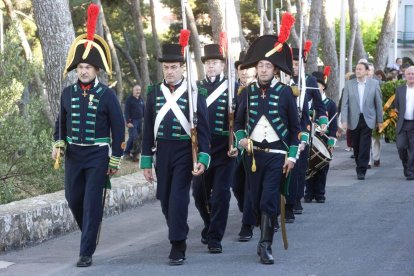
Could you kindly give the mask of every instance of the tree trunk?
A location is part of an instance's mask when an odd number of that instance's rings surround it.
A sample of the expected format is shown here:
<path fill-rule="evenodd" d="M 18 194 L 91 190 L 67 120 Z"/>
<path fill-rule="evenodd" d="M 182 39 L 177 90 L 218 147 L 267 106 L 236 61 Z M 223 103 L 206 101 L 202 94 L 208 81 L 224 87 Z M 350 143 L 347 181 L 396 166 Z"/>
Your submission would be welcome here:
<path fill-rule="evenodd" d="M 201 46 L 199 38 L 199 34 L 197 28 L 193 12 L 190 6 L 188 4 L 186 7 L 186 15 L 188 22 L 188 27 L 191 33 L 191 42 L 192 48 L 194 52 L 194 57 L 196 65 L 198 78 L 199 79 L 203 78 L 205 74 L 204 71 L 204 66 L 201 60 L 201 55 L 202 57 L 201 50 Z"/>
<path fill-rule="evenodd" d="M 146 39 L 145 38 L 140 7 L 140 0 L 131 0 L 132 5 L 131 5 L 133 20 L 138 42 L 138 53 L 140 61 L 140 71 L 142 80 L 140 84 L 144 91 L 150 83 L 148 64 L 147 53 Z"/>
<path fill-rule="evenodd" d="M 241 20 L 240 2 L 240 0 L 234 0 L 235 9 L 238 23 L 239 29 L 239 37 L 240 45 L 241 49 L 247 49 L 248 45 L 247 40 L 245 39 L 242 27 Z"/>
<path fill-rule="evenodd" d="M 130 54 L 129 51 L 128 46 L 127 49 L 123 49 L 121 45 L 115 43 L 115 47 L 121 52 L 126 59 L 130 66 L 136 83 L 142 83 L 137 66 L 134 60 Z"/>
<path fill-rule="evenodd" d="M 299 47 L 299 37 L 295 27 L 292 27 L 290 34 L 290 38 L 292 42 L 292 47 L 300 48 Z M 287 11 L 293 15 L 292 10 L 291 0 L 286 0 L 287 10 Z M 301 14 L 297 14 L 295 17 L 295 26 L 298 24 L 300 24 L 300 19 L 299 21 L 300 15 Z M 280 16 L 282 17 L 282 13 Z"/>
<path fill-rule="evenodd" d="M 116 83 L 115 88 L 119 102 L 122 103 L 123 97 L 124 97 L 123 88 L 122 73 L 117 53 L 114 45 L 109 27 L 107 23 L 105 15 L 101 4 L 100 0 L 98 1 L 101 6 L 102 18 L 102 23 L 104 34 L 105 39 L 107 42 L 110 49 L 112 61 L 113 69 L 115 72 Z"/>
<path fill-rule="evenodd" d="M 322 0 L 313 0 L 311 5 L 308 32 L 307 40 L 308 39 L 312 41 L 312 46 L 309 54 L 307 63 L 306 68 L 306 73 L 310 74 L 313 72 L 318 70 L 317 64 L 318 62 L 318 46 L 320 38 L 319 36 L 320 30 L 320 19 L 322 11 Z"/>
<path fill-rule="evenodd" d="M 384 17 L 381 31 L 379 39 L 377 44 L 376 51 L 376 55 L 374 59 L 374 66 L 376 70 L 383 70 L 386 64 L 388 56 L 388 50 L 390 46 L 391 42 L 393 38 L 394 32 L 395 12 L 398 6 L 398 0 L 388 0 L 388 2 Z"/>
<path fill-rule="evenodd" d="M 339 96 L 339 84 L 338 71 L 339 69 L 338 64 L 338 60 L 335 41 L 335 27 L 334 20 L 333 16 L 329 17 L 327 10 L 328 10 L 327 5 L 328 0 L 323 0 L 322 10 L 321 25 L 321 30 L 323 42 L 322 46 L 324 55 L 324 64 L 331 66 L 331 73 L 328 82 L 328 86 L 326 92 L 327 96 L 336 102 L 338 102 Z"/>
<path fill-rule="evenodd" d="M 348 0 L 349 9 L 350 25 L 350 36 L 349 40 L 348 51 L 347 72 L 352 72 L 353 58 L 353 56 L 355 41 L 357 29 L 357 25 L 359 24 L 357 10 L 355 6 L 355 1 L 353 0 Z"/>
<path fill-rule="evenodd" d="M 150 0 L 150 6 L 151 20 L 152 34 L 155 48 L 155 52 L 156 58 L 160 57 L 162 56 L 162 52 L 158 36 L 155 17 L 156 19 L 155 11 L 154 0 Z M 156 69 L 156 81 L 162 81 L 163 77 L 162 66 L 161 68 L 161 63 L 157 62 Z"/>
<path fill-rule="evenodd" d="M 220 2 L 223 2 L 220 0 L 208 0 L 208 5 L 209 11 L 211 18 L 211 25 L 214 43 L 219 43 L 220 32 L 225 29 L 224 28 L 224 5 Z"/>
<path fill-rule="evenodd" d="M 48 100 L 53 120 L 56 120 L 59 111 L 60 95 L 63 88 L 75 82 L 76 78 L 75 74 L 69 74 L 65 80 L 62 80 L 62 73 L 64 69 L 65 63 L 70 46 L 75 36 L 68 0 L 32 0 L 33 10 L 36 23 L 42 48 L 45 74 L 46 95 Z"/>
<path fill-rule="evenodd" d="M 263 18 L 263 24 L 264 28 L 263 30 L 263 34 L 270 34 L 272 33 L 271 28 L 271 23 L 267 16 L 266 12 L 265 11 Z M 257 4 L 259 13 L 259 17 L 261 16 L 261 12 L 262 8 L 264 8 L 262 4 L 263 4 L 262 1 L 264 0 L 257 0 Z"/>
<path fill-rule="evenodd" d="M 11 0 L 3 0 L 3 2 L 6 8 L 8 16 L 10 17 L 11 21 L 15 24 L 18 36 L 20 40 L 25 53 L 25 57 L 28 62 L 32 62 L 32 56 L 33 58 L 32 52 L 22 25 L 16 14 L 12 3 Z"/>
<path fill-rule="evenodd" d="M 296 0 L 295 2 L 297 13 L 297 21 L 298 21 L 296 25 L 298 27 L 297 32 L 300 32 L 300 23 L 299 19 L 302 14 L 303 16 L 303 40 L 305 41 L 308 36 L 309 17 L 308 16 L 308 5 L 307 1 L 303 0 Z"/>
<path fill-rule="evenodd" d="M 357 27 L 355 41 L 354 53 L 354 57 L 357 61 L 363 58 L 366 59 L 367 57 L 366 51 L 365 50 L 360 27 L 360 25 L 358 22 Z"/>

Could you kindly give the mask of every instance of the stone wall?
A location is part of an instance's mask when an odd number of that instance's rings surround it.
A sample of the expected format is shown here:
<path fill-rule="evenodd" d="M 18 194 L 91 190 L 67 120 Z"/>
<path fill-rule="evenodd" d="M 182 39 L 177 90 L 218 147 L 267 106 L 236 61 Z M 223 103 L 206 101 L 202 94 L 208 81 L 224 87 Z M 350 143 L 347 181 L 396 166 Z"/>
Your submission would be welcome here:
<path fill-rule="evenodd" d="M 0 252 L 24 247 L 40 243 L 44 241 L 60 235 L 78 229 L 64 196 L 64 191 L 59 191 L 54 193 L 39 196 L 3 205 L 0 205 Z M 112 185 L 112 189 L 108 190 L 105 207 L 105 215 L 111 215 L 118 214 L 129 208 L 134 208 L 141 205 L 146 201 L 155 200 L 155 192 L 156 186 L 146 182 L 141 173 L 136 173 L 111 179 Z"/>

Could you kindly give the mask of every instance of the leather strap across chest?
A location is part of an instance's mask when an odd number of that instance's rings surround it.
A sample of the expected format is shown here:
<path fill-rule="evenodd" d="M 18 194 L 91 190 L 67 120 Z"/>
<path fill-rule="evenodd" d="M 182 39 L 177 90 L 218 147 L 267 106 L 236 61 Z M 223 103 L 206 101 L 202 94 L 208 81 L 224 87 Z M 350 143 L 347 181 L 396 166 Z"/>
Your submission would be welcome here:
<path fill-rule="evenodd" d="M 157 137 L 158 130 L 161 123 L 168 111 L 172 110 L 174 114 L 187 134 L 190 135 L 190 124 L 186 117 L 178 106 L 177 101 L 187 90 L 187 85 L 186 81 L 183 81 L 182 85 L 176 90 L 172 94 L 170 91 L 162 82 L 161 86 L 161 90 L 166 100 L 166 102 L 159 111 L 156 117 L 154 127 L 154 137 Z"/>

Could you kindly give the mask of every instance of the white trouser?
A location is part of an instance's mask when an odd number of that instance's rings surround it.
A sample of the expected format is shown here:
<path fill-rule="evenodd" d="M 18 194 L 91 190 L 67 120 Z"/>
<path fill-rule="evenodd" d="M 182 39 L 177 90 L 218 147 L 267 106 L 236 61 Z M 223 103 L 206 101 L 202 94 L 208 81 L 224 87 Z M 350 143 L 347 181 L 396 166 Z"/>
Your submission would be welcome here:
<path fill-rule="evenodd" d="M 371 137 L 372 141 L 371 146 L 370 159 L 369 164 L 372 165 L 373 163 L 373 161 L 376 161 L 380 160 L 381 147 L 381 143 L 380 138 Z"/>

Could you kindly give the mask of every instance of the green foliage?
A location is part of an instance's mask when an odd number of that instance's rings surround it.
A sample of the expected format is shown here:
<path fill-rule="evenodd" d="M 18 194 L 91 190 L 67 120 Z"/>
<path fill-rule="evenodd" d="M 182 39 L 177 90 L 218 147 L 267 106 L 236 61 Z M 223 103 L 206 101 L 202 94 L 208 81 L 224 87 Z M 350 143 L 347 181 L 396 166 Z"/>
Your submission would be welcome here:
<path fill-rule="evenodd" d="M 240 0 L 241 19 L 241 23 L 246 39 L 249 43 L 249 45 L 259 36 L 260 32 L 260 19 L 259 12 L 257 9 L 257 5 L 256 1 L 242 0 Z"/>
<path fill-rule="evenodd" d="M 378 18 L 374 21 L 370 22 L 361 21 L 361 29 L 362 37 L 365 49 L 369 57 L 369 58 L 373 59 L 374 56 L 376 56 L 376 46 L 379 39 L 380 31 L 381 33 L 382 22 L 383 18 Z"/>
<path fill-rule="evenodd" d="M 52 131 L 42 114 L 42 103 L 38 100 L 32 99 L 30 104 L 25 106 L 24 111 L 18 109 L 18 104 L 22 105 L 22 97 L 24 90 L 28 85 L 35 69 L 33 64 L 26 62 L 22 54 L 22 48 L 12 27 L 6 32 L 4 53 L 0 55 L 0 175 L 0 204 L 43 193 L 55 191 L 62 188 L 62 172 L 53 172 L 50 154 Z"/>
<path fill-rule="evenodd" d="M 361 34 L 365 50 L 367 54 L 369 59 L 373 59 L 376 54 L 376 45 L 378 41 L 381 30 L 382 24 L 382 18 L 378 18 L 373 21 L 367 22 L 362 19 L 360 23 Z M 339 46 L 340 48 L 340 19 L 335 19 L 335 32 L 336 36 L 335 37 L 337 50 L 338 56 L 340 52 Z M 350 48 L 349 47 L 350 35 L 350 26 L 349 17 L 347 14 L 346 25 L 346 49 Z M 319 55 L 323 57 L 323 54 L 320 50 Z M 354 61 L 355 64 L 358 61 Z"/>
<path fill-rule="evenodd" d="M 382 83 L 381 88 L 383 100 L 383 105 L 385 105 L 390 97 L 394 95 L 397 87 L 405 84 L 405 80 L 398 80 L 394 81 L 390 81 Z M 383 133 L 385 138 L 391 142 L 395 142 L 396 140 L 396 132 L 395 125 L 391 123 L 384 129 Z M 391 105 L 387 110 L 385 110 L 383 118 L 384 122 L 385 122 L 392 117 L 391 116 L 393 108 Z M 379 136 L 380 134 L 374 131 L 373 135 L 375 136 Z M 395 124 L 397 119 L 395 117 Z"/>
<path fill-rule="evenodd" d="M 50 156 L 50 152 L 52 141 L 52 130 L 48 125 L 44 123 L 46 119 L 42 115 L 40 102 L 32 102 L 27 108 L 27 112 L 26 116 L 20 116 L 18 112 L 15 112 L 6 117 L 0 126 L 0 204 L 2 204 L 27 197 L 56 191 L 63 188 L 63 175 L 62 170 L 58 171 L 53 171 L 53 163 Z"/>
<path fill-rule="evenodd" d="M 21 57 L 22 48 L 20 46 L 16 33 L 12 27 L 6 33 L 5 41 L 7 41 L 3 54 L 0 54 L 0 96 L 1 100 L 0 105 L 0 122 L 9 114 L 17 110 L 17 106 L 16 104 L 22 95 L 24 87 L 28 82 L 27 78 L 30 74 L 31 69 L 27 62 Z"/>

